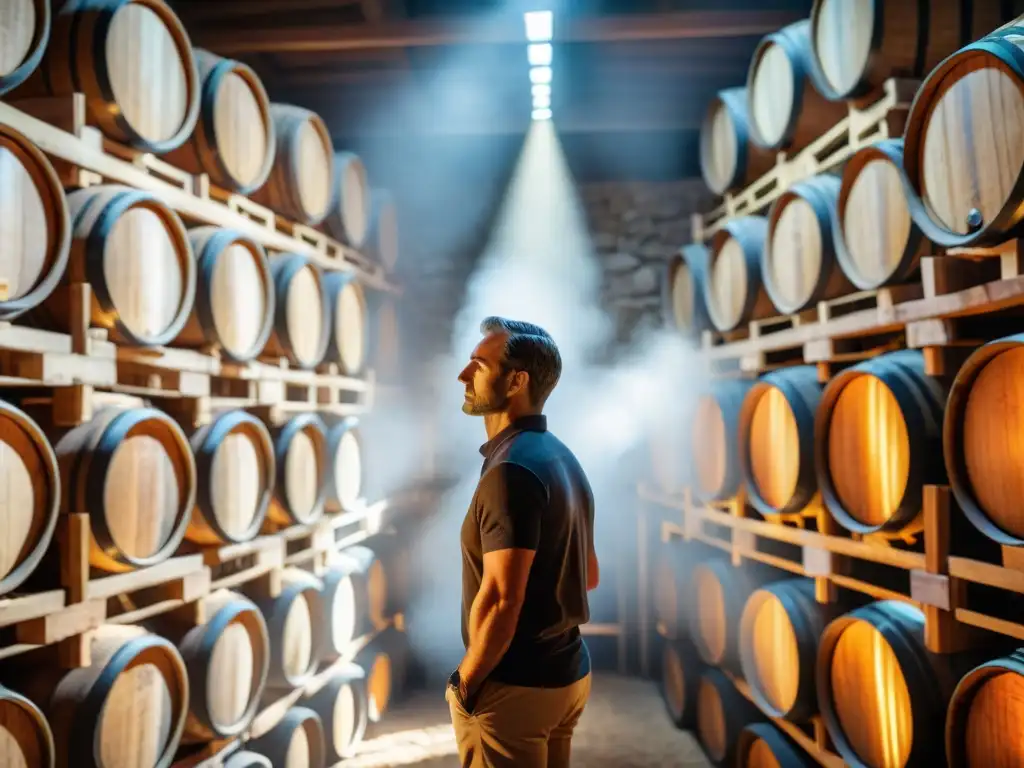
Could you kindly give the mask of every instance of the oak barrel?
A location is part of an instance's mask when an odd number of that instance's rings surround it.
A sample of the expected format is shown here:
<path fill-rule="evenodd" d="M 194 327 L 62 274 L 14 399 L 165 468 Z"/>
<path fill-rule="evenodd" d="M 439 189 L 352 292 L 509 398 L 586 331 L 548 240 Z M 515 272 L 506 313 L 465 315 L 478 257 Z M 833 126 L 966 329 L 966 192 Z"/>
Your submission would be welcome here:
<path fill-rule="evenodd" d="M 333 271 L 324 272 L 322 278 L 324 296 L 328 306 L 329 325 L 327 349 L 324 360 L 338 364 L 341 375 L 357 376 L 363 373 L 367 362 L 369 341 L 368 318 L 368 306 L 364 289 L 353 272 Z"/>
<path fill-rule="evenodd" d="M 946 470 L 955 499 L 969 521 L 986 536 L 1003 545 L 1024 547 L 1024 516 L 1021 512 L 1020 497 L 1022 485 L 1018 468 L 1024 457 L 1024 448 L 1020 436 L 1020 405 L 1024 400 L 1019 381 L 1024 367 L 1024 334 L 1016 334 L 990 342 L 980 347 L 966 360 L 957 373 L 946 401 L 942 438 Z"/>
<path fill-rule="evenodd" d="M 711 323 L 720 331 L 731 331 L 750 321 L 770 316 L 776 312 L 762 282 L 761 262 L 768 229 L 766 218 L 761 216 L 747 216 L 727 222 L 711 239 L 707 273 L 704 285 L 705 301 Z"/>
<path fill-rule="evenodd" d="M 747 90 L 744 86 L 720 90 L 709 105 L 702 123 L 700 133 L 700 160 L 702 177 L 709 189 L 718 195 L 743 187 L 759 178 L 775 165 L 776 159 L 774 154 L 754 144 L 751 138 Z"/>
<path fill-rule="evenodd" d="M 705 287 L 709 258 L 708 250 L 703 244 L 690 244 L 682 247 L 669 258 L 662 282 L 662 311 L 666 325 L 688 338 L 697 338 L 703 330 L 712 328 L 705 302 Z"/>
<path fill-rule="evenodd" d="M 213 545 L 248 541 L 257 535 L 265 519 L 274 490 L 276 467 L 273 439 L 263 422 L 245 411 L 235 410 L 218 415 L 211 423 L 202 426 L 192 434 L 190 441 L 197 468 L 197 484 L 196 503 L 186 534 L 187 539 L 199 544 Z"/>
<path fill-rule="evenodd" d="M 56 768 L 133 768 L 170 765 L 180 741 L 187 715 L 190 691 L 186 668 L 180 653 L 170 641 L 133 626 L 102 625 L 89 634 L 90 665 L 65 672 L 56 665 L 47 665 L 23 673 L 27 680 L 20 688 L 48 717 L 57 753 Z"/>
<path fill-rule="evenodd" d="M 819 710 L 838 753 L 849 765 L 893 767 L 945 765 L 944 742 L 935 729 L 944 721 L 948 702 L 961 675 L 977 663 L 977 656 L 962 654 L 931 655 L 924 644 L 925 616 L 919 608 L 902 601 L 880 601 L 857 609 L 833 620 L 826 628 L 819 642 L 816 672 Z"/>
<path fill-rule="evenodd" d="M 339 657 L 348 651 L 353 643 L 367 627 L 366 610 L 368 603 L 365 585 L 360 578 L 361 574 L 353 572 L 354 563 L 353 559 L 334 556 L 322 576 L 322 603 L 324 612 L 323 623 L 325 634 L 323 645 L 323 654 L 325 658 Z"/>
<path fill-rule="evenodd" d="M 714 764 L 725 768 L 736 764 L 736 756 L 740 733 L 748 725 L 765 719 L 754 705 L 739 692 L 732 681 L 718 669 L 708 668 L 702 673 L 697 694 L 697 735 L 707 755 Z"/>
<path fill-rule="evenodd" d="M 379 723 L 403 689 L 408 661 L 408 641 L 403 632 L 390 628 L 380 633 L 357 653 L 353 662 L 363 669 L 366 676 L 367 704 L 367 715 L 370 723 Z"/>
<path fill-rule="evenodd" d="M 30 316 L 34 322 L 66 332 L 72 328 L 72 292 L 75 283 L 89 283 L 93 297 L 88 315 L 91 325 L 107 329 L 113 342 L 139 346 L 167 345 L 175 339 L 187 322 L 195 301 L 197 268 L 188 234 L 180 218 L 154 194 L 118 185 L 102 185 L 72 192 L 67 196 L 74 240 L 69 262 L 61 283 Z"/>
<path fill-rule="evenodd" d="M 0 764 L 8 768 L 55 768 L 56 750 L 49 723 L 44 715 L 34 703 L 20 694 L 0 686 Z"/>
<path fill-rule="evenodd" d="M 4 534 L 0 539 L 0 596 L 15 590 L 25 582 L 39 566 L 53 539 L 60 509 L 62 488 L 56 453 L 43 430 L 28 414 L 8 403 L 0 401 L 0 465 L 3 469 L 2 482 L 4 492 L 0 521 Z"/>
<path fill-rule="evenodd" d="M 815 667 L 819 636 L 836 612 L 831 607 L 816 602 L 814 579 L 797 578 L 785 580 L 761 587 L 752 593 L 744 605 L 739 624 L 739 654 L 744 678 L 749 685 L 753 700 L 769 716 L 805 723 L 818 712 L 815 681 Z"/>
<path fill-rule="evenodd" d="M 692 597 L 689 589 L 694 567 L 706 557 L 705 553 L 693 543 L 683 543 L 677 540 L 660 543 L 654 562 L 654 570 L 652 580 L 652 598 L 654 617 L 659 626 L 659 632 L 670 638 L 678 638 L 686 635 L 691 606 L 690 601 Z"/>
<path fill-rule="evenodd" d="M 335 155 L 335 175 L 332 188 L 332 195 L 329 213 L 323 223 L 325 231 L 332 237 L 342 243 L 358 249 L 363 247 L 370 229 L 371 205 L 371 192 L 368 182 L 366 169 L 362 160 L 357 154 L 350 152 L 340 152 Z"/>
<path fill-rule="evenodd" d="M 662 638 L 661 672 L 660 689 L 671 721 L 677 728 L 691 730 L 696 723 L 698 703 L 697 696 L 701 678 L 705 666 L 692 642 L 687 638 L 674 639 Z"/>
<path fill-rule="evenodd" d="M 922 79 L 947 56 L 963 45 L 990 32 L 1009 17 L 1003 10 L 1008 4 L 996 2 L 977 2 L 961 3 L 944 0 L 870 0 L 859 2 L 847 0 L 815 0 L 810 17 L 813 58 L 821 93 L 834 100 L 855 98 L 878 94 L 887 78 L 896 77 Z"/>
<path fill-rule="evenodd" d="M 339 569 L 347 573 L 352 582 L 355 598 L 356 631 L 360 634 L 386 628 L 389 623 L 389 608 L 391 588 L 391 579 L 384 561 L 372 547 L 364 545 L 353 545 L 340 551 L 334 561 Z"/>
<path fill-rule="evenodd" d="M 226 190 L 247 195 L 264 185 L 269 176 L 276 152 L 274 124 L 270 116 L 270 102 L 259 76 L 245 63 L 221 57 L 207 51 L 196 49 L 194 53 L 200 81 L 200 109 L 195 129 L 185 144 L 165 156 L 167 161 L 191 173 L 206 173 L 212 183 Z"/>
<path fill-rule="evenodd" d="M 205 226 L 189 230 L 189 240 L 197 261 L 197 279 L 194 306 L 186 324 L 174 341 L 175 345 L 196 348 L 217 348 L 223 358 L 231 362 L 246 363 L 261 353 L 272 332 L 275 312 L 275 288 L 267 255 L 261 245 L 241 233 L 232 230 Z"/>
<path fill-rule="evenodd" d="M 745 393 L 738 419 L 738 457 L 749 503 L 763 515 L 770 516 L 796 514 L 805 509 L 817 495 L 814 446 L 814 418 L 823 390 L 815 365 L 802 365 L 779 369 L 760 376 Z"/>
<path fill-rule="evenodd" d="M 734 497 L 739 490 L 742 480 L 740 463 L 739 426 L 739 417 L 745 397 L 753 386 L 753 381 L 740 379 L 724 380 L 715 381 L 713 388 L 698 397 L 696 404 L 695 414 L 691 427 L 691 453 L 693 457 L 695 477 L 692 490 L 698 500 L 704 502 L 725 500 Z"/>
<path fill-rule="evenodd" d="M 89 564 L 106 571 L 124 572 L 159 563 L 172 555 L 183 538 L 196 500 L 197 488 L 197 468 L 189 442 L 179 425 L 163 412 L 150 408 L 105 407 L 96 411 L 92 419 L 68 431 L 54 446 L 61 473 L 62 509 L 69 513 L 89 514 L 91 530 Z"/>
<path fill-rule="evenodd" d="M 324 275 L 321 269 L 302 255 L 289 254 L 274 257 L 270 262 L 275 292 L 273 330 L 264 348 L 264 355 L 285 358 L 292 364 L 303 369 L 311 369 L 321 363 L 326 353 L 330 336 L 330 306 L 324 287 Z"/>
<path fill-rule="evenodd" d="M 328 764 L 333 765 L 351 756 L 364 737 L 368 721 L 365 672 L 359 667 L 351 664 L 340 669 L 317 691 L 304 697 L 301 704 L 317 713 L 322 723 Z"/>
<path fill-rule="evenodd" d="M 736 751 L 736 768 L 813 768 L 819 764 L 809 757 L 807 753 L 773 725 L 768 723 L 754 723 L 744 728 L 740 734 Z"/>
<path fill-rule="evenodd" d="M 1024 215 L 1021 197 L 1024 186 L 1024 143 L 1017 141 L 1012 127 L 1024 119 L 1024 27 L 1008 27 L 958 50 L 933 69 L 919 89 L 911 107 L 904 135 L 904 179 L 911 216 L 927 238 L 941 247 L 994 246 L 1017 234 Z"/>
<path fill-rule="evenodd" d="M 836 203 L 840 192 L 840 178 L 830 174 L 822 174 L 794 184 L 772 203 L 768 218 L 768 231 L 762 256 L 761 272 L 766 292 L 780 314 L 793 314 L 816 307 L 818 302 L 850 293 L 854 288 L 838 264 L 834 250 L 833 229 Z"/>
<path fill-rule="evenodd" d="M 318 225 L 327 216 L 330 209 L 334 179 L 334 154 L 329 130 L 321 117 L 310 110 L 291 105 L 274 103 L 269 106 L 276 143 L 274 162 L 267 182 L 251 196 L 253 200 L 298 223 L 308 225 Z"/>
<path fill-rule="evenodd" d="M 0 11 L 0 29 L 4 29 L 4 46 L 0 54 L 0 95 L 5 94 L 24 82 L 38 67 L 49 43 L 51 31 L 51 11 L 49 0 L 6 0 Z"/>
<path fill-rule="evenodd" d="M 376 189 L 371 192 L 370 205 L 370 219 L 364 249 L 368 255 L 382 265 L 386 273 L 394 273 L 399 257 L 399 235 L 396 204 L 392 195 L 388 190 Z"/>
<path fill-rule="evenodd" d="M 694 566 L 692 573 L 689 601 L 690 609 L 688 620 L 690 636 L 702 660 L 707 664 L 739 673 L 741 668 L 740 659 L 740 623 L 745 604 L 756 588 L 776 574 L 751 563 L 742 567 L 733 567 L 728 559 L 710 558 Z"/>
<path fill-rule="evenodd" d="M 930 244 L 911 217 L 903 186 L 903 142 L 902 138 L 883 140 L 858 151 L 846 162 L 842 174 L 842 184 L 836 204 L 835 221 L 832 231 L 836 259 L 850 282 L 859 290 L 869 290 L 906 281 L 918 273 L 921 257 L 930 253 Z"/>
<path fill-rule="evenodd" d="M 946 758 L 949 768 L 968 768 L 974 766 L 991 766 L 998 767 L 1019 765 L 1024 754 L 1024 732 L 1017 726 L 1024 714 L 1021 710 L 1024 699 L 1024 651 L 1018 649 L 1009 655 L 986 662 L 968 672 L 958 683 L 948 705 L 945 727 Z"/>
<path fill-rule="evenodd" d="M 308 707 L 294 706 L 286 712 L 283 718 L 267 733 L 247 742 L 247 748 L 268 758 L 273 766 L 284 768 L 325 768 L 327 764 L 323 724 L 319 716 Z"/>
<path fill-rule="evenodd" d="M 342 510 L 352 511 L 356 509 L 363 495 L 364 467 L 363 452 L 358 420 L 352 416 L 340 420 L 328 428 L 326 441 L 327 471 L 325 494 L 328 501 Z"/>
<path fill-rule="evenodd" d="M 845 117 L 849 113 L 845 104 L 829 101 L 821 93 L 812 58 L 810 22 L 805 19 L 789 25 L 764 37 L 756 47 L 749 65 L 746 85 L 751 139 L 762 148 L 796 152 L 812 142 Z"/>
<path fill-rule="evenodd" d="M 173 150 L 188 140 L 197 123 L 200 103 L 200 81 L 188 32 L 168 4 L 162 0 L 67 0 L 54 16 L 51 37 L 39 68 L 13 96 L 49 96 L 68 97 L 78 92 L 85 95 L 89 123 L 97 126 L 107 137 L 140 150 L 160 154 Z"/>
<path fill-rule="evenodd" d="M 266 686 L 270 690 L 291 690 L 305 684 L 313 675 L 323 654 L 324 620 L 322 582 L 310 573 L 290 566 L 281 573 L 281 591 L 273 597 L 257 586 L 250 587 L 246 593 L 259 609 L 266 622 L 270 648 L 270 657 Z"/>
<path fill-rule="evenodd" d="M 865 360 L 833 377 L 824 389 L 815 419 L 815 449 L 818 486 L 825 504 L 838 524 L 857 533 L 896 532 L 917 518 L 922 506 L 924 484 L 945 484 L 946 476 L 942 453 L 942 423 L 945 398 L 937 382 L 925 374 L 923 352 L 905 349 Z"/>
<path fill-rule="evenodd" d="M 21 133 L 7 126 L 0 126 L 0 199 L 4 200 L 0 212 L 0 240 L 5 244 L 0 259 L 0 267 L 7 294 L 0 303 L 0 320 L 13 320 L 26 311 L 36 306 L 51 294 L 61 280 L 67 267 L 71 244 L 71 225 L 68 207 L 61 180 L 46 155 Z M 5 11 L 0 8 L 0 30 Z M 0 59 L 7 53 L 0 47 Z"/>
<path fill-rule="evenodd" d="M 274 492 L 268 511 L 267 517 L 270 522 L 280 526 L 301 525 L 314 522 L 322 516 L 326 488 L 327 462 L 325 425 L 316 413 L 306 413 L 293 417 L 282 426 L 272 429 L 276 473 Z"/>
<path fill-rule="evenodd" d="M 258 753 L 247 751 L 242 751 L 233 753 L 224 759 L 223 768 L 275 768 L 268 758 Z"/>

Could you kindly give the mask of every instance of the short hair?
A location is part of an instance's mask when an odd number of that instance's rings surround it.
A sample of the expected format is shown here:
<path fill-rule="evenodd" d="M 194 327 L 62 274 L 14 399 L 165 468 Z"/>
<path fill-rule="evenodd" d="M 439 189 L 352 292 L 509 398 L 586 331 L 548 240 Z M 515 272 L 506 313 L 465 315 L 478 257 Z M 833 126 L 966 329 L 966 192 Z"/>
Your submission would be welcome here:
<path fill-rule="evenodd" d="M 491 315 L 482 321 L 480 331 L 484 334 L 503 332 L 508 335 L 503 354 L 502 363 L 505 370 L 523 370 L 529 374 L 528 393 L 533 406 L 543 406 L 560 378 L 562 364 L 558 347 L 549 333 L 538 325 Z"/>

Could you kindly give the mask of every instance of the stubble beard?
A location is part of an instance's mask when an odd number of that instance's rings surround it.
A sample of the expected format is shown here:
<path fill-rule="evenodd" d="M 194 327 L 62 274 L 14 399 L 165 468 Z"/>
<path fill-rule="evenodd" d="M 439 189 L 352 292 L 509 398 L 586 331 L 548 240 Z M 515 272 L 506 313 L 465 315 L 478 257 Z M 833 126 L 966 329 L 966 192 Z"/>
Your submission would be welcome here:
<path fill-rule="evenodd" d="M 473 416 L 482 416 L 502 411 L 506 408 L 508 401 L 506 397 L 495 395 L 490 399 L 483 401 L 477 400 L 474 394 L 473 399 L 465 400 L 462 405 L 462 409 L 465 414 Z"/>

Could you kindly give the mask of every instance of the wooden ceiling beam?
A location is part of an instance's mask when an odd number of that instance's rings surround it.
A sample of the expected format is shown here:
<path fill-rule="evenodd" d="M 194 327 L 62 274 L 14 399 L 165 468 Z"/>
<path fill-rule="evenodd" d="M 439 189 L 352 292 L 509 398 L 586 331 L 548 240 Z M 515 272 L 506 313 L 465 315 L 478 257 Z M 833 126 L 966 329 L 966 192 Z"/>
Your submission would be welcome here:
<path fill-rule="evenodd" d="M 215 2 L 208 0 L 200 0 L 192 2 L 175 4 L 175 12 L 187 25 L 199 23 L 215 23 L 221 21 L 242 21 L 259 17 L 292 14 L 303 11 L 335 9 L 339 7 L 372 3 L 379 4 L 379 0 L 247 0 L 241 3 Z"/>

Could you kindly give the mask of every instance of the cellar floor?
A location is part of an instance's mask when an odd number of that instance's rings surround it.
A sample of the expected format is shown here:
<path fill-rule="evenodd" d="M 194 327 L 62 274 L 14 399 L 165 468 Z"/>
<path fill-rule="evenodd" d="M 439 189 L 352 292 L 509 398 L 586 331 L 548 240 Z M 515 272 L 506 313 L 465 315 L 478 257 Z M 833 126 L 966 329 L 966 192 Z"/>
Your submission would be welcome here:
<path fill-rule="evenodd" d="M 575 735 L 573 745 L 573 764 L 582 768 L 704 768 L 710 765 L 693 735 L 675 729 L 668 720 L 657 686 L 653 682 L 601 672 L 595 678 L 590 701 Z M 415 768 L 458 768 L 457 752 L 443 692 L 435 694 L 420 692 L 390 711 L 384 721 L 369 734 L 356 757 L 344 763 L 346 767 L 381 768 L 388 766 Z"/>

